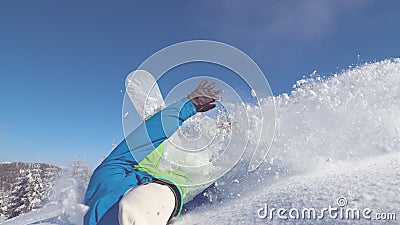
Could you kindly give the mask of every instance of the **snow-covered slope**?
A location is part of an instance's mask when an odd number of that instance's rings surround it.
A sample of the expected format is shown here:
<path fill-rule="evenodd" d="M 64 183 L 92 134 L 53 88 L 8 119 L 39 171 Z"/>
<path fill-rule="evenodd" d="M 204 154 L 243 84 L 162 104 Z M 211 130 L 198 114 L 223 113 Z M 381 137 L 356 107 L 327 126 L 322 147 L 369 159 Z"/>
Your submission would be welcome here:
<path fill-rule="evenodd" d="M 314 224 L 375 224 L 379 222 L 386 224 L 398 224 L 400 209 L 400 152 L 387 155 L 369 158 L 369 159 L 338 163 L 321 170 L 293 176 L 282 179 L 277 179 L 258 181 L 251 178 L 229 183 L 231 188 L 225 190 L 227 195 L 233 197 L 226 199 L 222 198 L 214 203 L 206 203 L 187 213 L 173 223 L 175 225 L 190 224 L 265 224 L 270 221 L 279 224 L 293 223 Z M 287 211 L 286 213 L 287 220 L 278 218 L 278 214 L 274 212 L 272 221 L 270 214 L 272 208 L 290 210 L 294 208 L 300 211 L 306 208 L 314 208 L 317 212 L 316 216 L 320 216 L 320 211 L 330 206 L 341 209 L 356 208 L 361 211 L 367 208 L 371 209 L 370 220 L 360 215 L 361 220 L 345 219 L 331 219 L 326 212 L 323 219 L 290 219 Z M 397 213 L 397 221 L 377 221 L 375 213 Z M 258 212 L 260 208 L 265 208 L 266 203 L 269 209 L 267 218 L 260 218 Z M 249 182 L 258 183 L 244 193 L 239 190 L 244 186 Z M 336 201 L 340 198 L 347 201 L 346 207 L 339 207 Z M 261 211 L 260 216 L 264 217 L 265 211 Z"/>
<path fill-rule="evenodd" d="M 50 202 L 42 208 L 34 210 L 28 213 L 23 214 L 17 217 L 7 220 L 0 224 L 9 225 L 44 224 L 42 225 L 51 224 L 60 224 L 64 225 L 83 224 L 83 216 L 86 210 L 86 206 L 79 204 L 82 200 L 85 191 L 83 182 L 73 177 L 68 171 L 64 171 L 62 175 L 54 182 L 53 191 L 50 197 Z"/>
<path fill-rule="evenodd" d="M 298 81 L 293 92 L 289 95 L 284 94 L 274 97 L 277 113 L 275 139 L 267 159 L 254 173 L 247 172 L 251 152 L 247 153 L 234 169 L 216 182 L 215 186 L 205 192 L 206 200 L 198 199 L 196 204 L 189 204 L 181 217 L 171 223 L 178 225 L 183 224 L 265 224 L 269 222 L 277 223 L 332 224 L 364 224 L 382 222 L 375 220 L 354 220 L 332 219 L 327 214 L 323 220 L 281 220 L 275 215 L 274 220 L 258 218 L 258 210 L 263 207 L 291 209 L 315 208 L 317 211 L 329 206 L 341 209 L 356 208 L 361 210 L 368 208 L 372 210 L 371 217 L 375 217 L 377 213 L 396 213 L 397 220 L 388 221 L 384 224 L 398 224 L 400 219 L 400 127 L 400 59 L 394 59 L 364 65 L 325 79 L 315 76 Z M 75 196 L 84 193 L 70 187 L 72 197 L 65 195 L 64 200 L 6 222 L 4 224 L 71 224 L 76 223 L 84 211 Z M 260 146 L 265 152 L 268 148 L 268 143 L 261 140 Z M 232 114 L 233 120 L 240 115 L 239 111 Z M 345 207 L 338 207 L 338 199 L 340 204 L 347 201 Z M 73 185 L 73 182 L 64 180 L 65 184 Z M 253 124 L 259 118 L 252 116 Z M 41 216 L 51 214 L 46 220 Z"/>

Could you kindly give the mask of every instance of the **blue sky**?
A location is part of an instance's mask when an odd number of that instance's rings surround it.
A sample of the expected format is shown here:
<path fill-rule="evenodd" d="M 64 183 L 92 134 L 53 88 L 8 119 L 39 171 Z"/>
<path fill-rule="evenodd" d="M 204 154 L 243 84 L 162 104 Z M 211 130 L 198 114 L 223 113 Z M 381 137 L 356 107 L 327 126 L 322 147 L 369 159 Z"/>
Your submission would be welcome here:
<path fill-rule="evenodd" d="M 94 167 L 110 150 L 112 143 L 118 143 L 123 137 L 121 114 L 125 76 L 150 55 L 165 47 L 178 42 L 196 39 L 210 39 L 233 45 L 249 55 L 261 68 L 266 75 L 275 95 L 290 91 L 293 83 L 304 75 L 308 75 L 316 70 L 323 75 L 330 75 L 354 65 L 367 61 L 376 61 L 399 56 L 400 30 L 398 24 L 400 20 L 400 2 L 395 0 L 379 1 L 364 0 L 344 1 L 327 0 L 291 1 L 245 1 L 233 0 L 211 1 L 134 1 L 51 1 L 47 0 L 31 1 L 1 0 L 0 8 L 0 161 L 40 161 L 64 165 L 69 163 L 75 154 L 84 158 Z M 166 94 L 176 81 L 165 79 L 160 82 L 162 92 Z"/>

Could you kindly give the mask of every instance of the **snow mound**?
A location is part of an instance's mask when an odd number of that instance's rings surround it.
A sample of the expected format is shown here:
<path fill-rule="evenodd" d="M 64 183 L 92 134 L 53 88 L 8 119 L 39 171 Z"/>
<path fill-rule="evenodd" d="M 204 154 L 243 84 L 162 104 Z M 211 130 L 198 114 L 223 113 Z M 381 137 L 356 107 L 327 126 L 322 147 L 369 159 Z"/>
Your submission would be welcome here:
<path fill-rule="evenodd" d="M 400 97 L 400 59 L 393 60 L 387 60 L 358 67 L 334 76 L 324 80 L 317 76 L 299 81 L 296 85 L 290 96 L 282 95 L 275 97 L 277 108 L 277 128 L 274 142 L 269 157 L 269 164 L 287 171 L 298 173 L 316 169 L 329 161 L 352 160 L 400 151 Z"/>

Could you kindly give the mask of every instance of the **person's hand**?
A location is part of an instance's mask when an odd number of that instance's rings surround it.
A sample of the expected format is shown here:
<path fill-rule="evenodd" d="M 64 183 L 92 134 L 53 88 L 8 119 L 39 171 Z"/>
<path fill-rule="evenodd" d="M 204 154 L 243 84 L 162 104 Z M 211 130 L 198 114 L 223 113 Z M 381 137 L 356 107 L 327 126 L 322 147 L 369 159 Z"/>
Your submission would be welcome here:
<path fill-rule="evenodd" d="M 212 83 L 206 87 L 206 85 L 208 81 L 207 80 L 203 80 L 194 91 L 187 96 L 187 98 L 191 100 L 194 105 L 195 105 L 197 112 L 205 112 L 216 107 L 216 105 L 212 103 L 221 99 L 222 90 L 218 90 L 214 91 L 213 89 L 216 87 L 216 83 Z"/>

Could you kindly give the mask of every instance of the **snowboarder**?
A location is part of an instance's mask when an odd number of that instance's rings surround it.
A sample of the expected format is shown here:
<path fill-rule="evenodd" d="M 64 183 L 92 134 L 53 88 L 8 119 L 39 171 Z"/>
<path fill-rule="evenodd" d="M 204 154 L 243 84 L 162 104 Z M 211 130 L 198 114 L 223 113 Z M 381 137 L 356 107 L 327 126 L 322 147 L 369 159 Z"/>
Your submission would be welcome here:
<path fill-rule="evenodd" d="M 84 224 L 113 225 L 130 225 L 134 224 L 139 225 L 166 225 L 170 219 L 179 215 L 183 204 L 189 201 L 208 186 L 196 187 L 182 187 L 177 184 L 189 179 L 186 174 L 181 171 L 163 171 L 158 168 L 162 152 L 162 143 L 174 134 L 184 121 L 199 112 L 205 112 L 212 109 L 216 106 L 214 102 L 219 100 L 223 90 L 214 90 L 217 84 L 213 83 L 207 86 L 207 80 L 203 80 L 196 89 L 185 98 L 171 105 L 149 117 L 137 128 L 122 141 L 95 170 L 92 176 L 87 189 L 84 202 L 89 208 L 84 218 Z"/>

